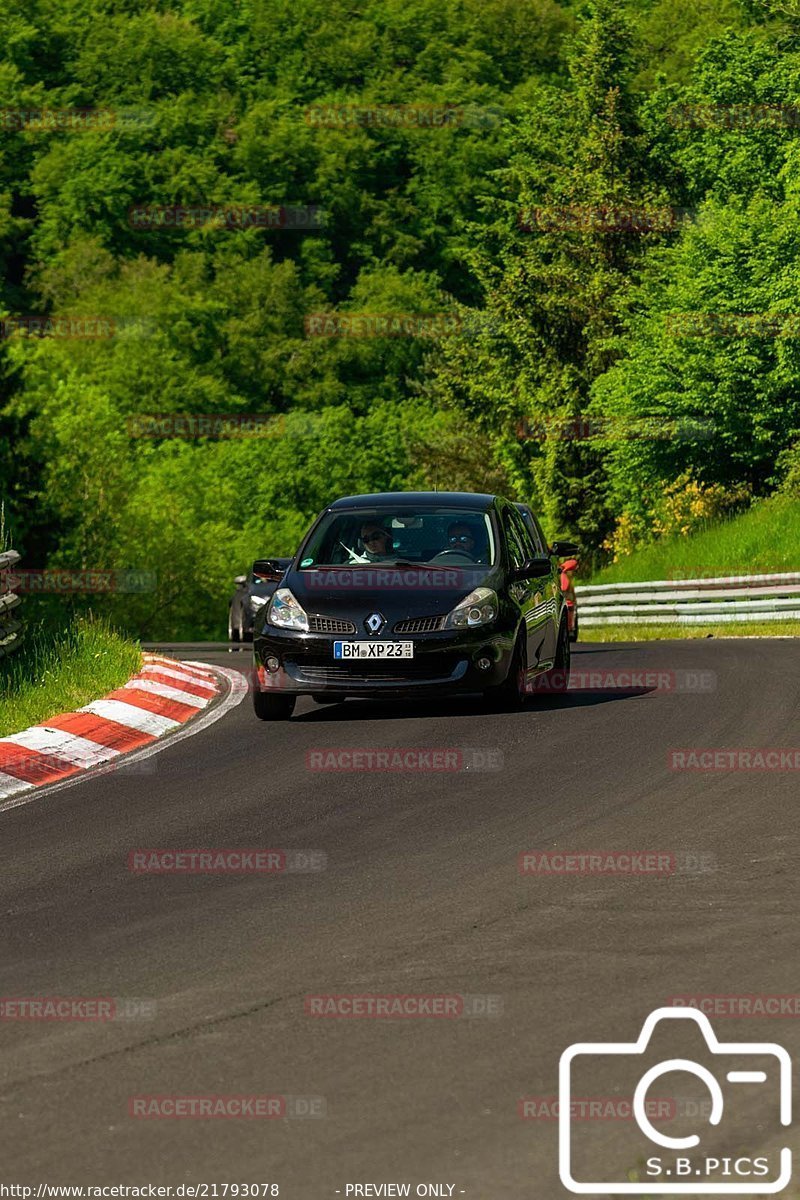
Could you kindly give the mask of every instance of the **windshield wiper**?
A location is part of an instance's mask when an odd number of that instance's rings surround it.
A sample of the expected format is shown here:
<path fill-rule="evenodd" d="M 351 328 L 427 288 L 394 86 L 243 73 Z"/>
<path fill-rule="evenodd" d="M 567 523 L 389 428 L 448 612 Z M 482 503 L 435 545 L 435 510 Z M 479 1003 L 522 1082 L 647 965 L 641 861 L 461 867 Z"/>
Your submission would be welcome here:
<path fill-rule="evenodd" d="M 485 564 L 440 564 L 420 562 L 414 562 L 407 560 L 360 560 L 339 564 L 316 564 L 312 567 L 302 569 L 315 570 L 347 570 L 358 567 L 369 567 L 377 569 L 385 569 L 398 567 L 422 570 L 431 570 L 448 571 L 454 568 L 468 570 L 476 566 L 485 566 Z"/>
<path fill-rule="evenodd" d="M 452 566 L 461 567 L 467 564 L 452 564 L 448 565 L 422 562 L 413 562 L 405 560 L 394 560 L 375 565 L 390 567 L 396 567 L 413 568 L 423 570 L 435 570 L 446 571 L 452 569 Z"/>

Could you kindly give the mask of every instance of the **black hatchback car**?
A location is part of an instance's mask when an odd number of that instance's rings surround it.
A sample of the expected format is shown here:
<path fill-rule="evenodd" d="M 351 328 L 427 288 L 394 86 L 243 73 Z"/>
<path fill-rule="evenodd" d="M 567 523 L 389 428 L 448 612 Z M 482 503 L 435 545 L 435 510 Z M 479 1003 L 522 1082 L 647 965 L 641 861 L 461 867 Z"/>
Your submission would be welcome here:
<path fill-rule="evenodd" d="M 514 504 L 496 495 L 469 493 L 384 493 L 341 498 L 320 513 L 270 600 L 256 617 L 254 632 L 255 714 L 264 720 L 289 718 L 298 695 L 309 694 L 321 703 L 355 697 L 438 696 L 482 692 L 492 705 L 518 707 L 535 687 L 535 677 L 550 673 L 556 689 L 567 685 L 570 649 L 557 557 L 576 551 L 572 543 L 538 544 Z"/>

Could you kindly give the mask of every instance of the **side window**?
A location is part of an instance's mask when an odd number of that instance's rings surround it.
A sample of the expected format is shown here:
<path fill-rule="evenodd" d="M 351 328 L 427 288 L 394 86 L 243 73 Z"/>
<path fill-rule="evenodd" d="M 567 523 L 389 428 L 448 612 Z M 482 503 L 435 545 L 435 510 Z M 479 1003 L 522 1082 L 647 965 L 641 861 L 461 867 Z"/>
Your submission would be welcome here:
<path fill-rule="evenodd" d="M 549 546 L 545 538 L 541 526 L 534 516 L 533 519 L 533 526 L 534 528 L 533 539 L 537 556 L 544 556 L 549 554 Z"/>
<path fill-rule="evenodd" d="M 505 508 L 503 515 L 503 525 L 508 548 L 509 560 L 513 568 L 521 567 L 525 560 L 532 556 L 532 551 L 529 547 L 529 541 L 522 522 L 515 511 Z"/>
<path fill-rule="evenodd" d="M 538 557 L 545 556 L 548 552 L 546 542 L 540 526 L 534 514 L 528 509 L 523 511 L 515 508 L 521 519 L 531 546 L 531 555 Z"/>
<path fill-rule="evenodd" d="M 521 513 L 520 514 L 515 508 L 512 512 L 512 517 L 515 521 L 521 537 L 525 558 L 528 559 L 537 555 L 536 540 L 532 534 L 531 530 Z"/>

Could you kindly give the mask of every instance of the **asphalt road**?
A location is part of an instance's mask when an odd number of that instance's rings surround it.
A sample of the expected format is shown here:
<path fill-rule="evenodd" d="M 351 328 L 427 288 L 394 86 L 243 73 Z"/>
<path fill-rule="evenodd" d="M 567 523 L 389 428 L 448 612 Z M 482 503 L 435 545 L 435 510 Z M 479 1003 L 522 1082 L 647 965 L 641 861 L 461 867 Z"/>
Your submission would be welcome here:
<path fill-rule="evenodd" d="M 573 1041 L 634 1041 L 647 1014 L 676 994 L 794 995 L 798 982 L 797 773 L 731 771 L 708 774 L 668 769 L 670 748 L 797 746 L 799 649 L 795 641 L 707 641 L 578 647 L 574 668 L 708 671 L 706 691 L 576 692 L 514 714 L 487 714 L 476 702 L 300 704 L 290 724 L 256 721 L 248 698 L 208 729 L 165 748 L 136 770 L 104 773 L 0 815 L 1 996 L 135 997 L 156 1006 L 149 1016 L 108 1022 L 0 1021 L 0 1180 L 4 1183 L 278 1183 L 281 1196 L 317 1200 L 359 1183 L 434 1183 L 477 1200 L 567 1195 L 558 1178 L 556 1122 L 520 1119 L 519 1098 L 555 1096 L 560 1053 Z M 327 869 L 268 875 L 134 875 L 126 863 L 131 849 L 261 847 L 323 852 Z M 324 1097 L 325 1116 L 277 1119 L 145 1120 L 128 1116 L 132 1095 Z M 342 747 L 491 751 L 495 770 L 309 771 L 307 752 Z M 333 994 L 467 995 L 478 1014 L 443 1018 L 339 1019 L 307 1015 L 305 997 Z M 517 856 L 529 850 L 679 853 L 676 870 L 664 875 L 521 875 Z M 713 1134 L 712 1150 L 761 1152 L 780 1143 L 770 1099 L 750 1092 L 745 1110 Z M 627 1121 L 584 1122 L 598 1178 L 642 1167 Z M 796 1054 L 800 1020 L 738 1017 L 714 1021 L 719 1035 L 735 1041 L 777 1040 Z M 625 1096 L 627 1084 L 597 1071 L 587 1075 L 582 1096 Z M 249 654 L 191 649 L 178 653 L 227 667 L 247 668 Z"/>

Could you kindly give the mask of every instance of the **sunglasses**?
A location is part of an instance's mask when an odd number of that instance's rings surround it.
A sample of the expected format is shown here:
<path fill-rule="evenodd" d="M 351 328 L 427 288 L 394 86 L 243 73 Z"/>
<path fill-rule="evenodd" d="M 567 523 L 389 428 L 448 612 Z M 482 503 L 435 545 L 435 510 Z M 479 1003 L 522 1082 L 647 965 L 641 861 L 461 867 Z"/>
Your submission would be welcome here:
<path fill-rule="evenodd" d="M 361 537 L 362 542 L 367 543 L 380 540 L 388 539 L 389 535 L 386 531 L 375 531 L 366 534 L 362 534 Z"/>
<path fill-rule="evenodd" d="M 455 545 L 460 543 L 462 544 L 475 540 L 471 534 L 463 534 L 461 535 L 450 535 L 449 540 L 450 544 Z"/>

